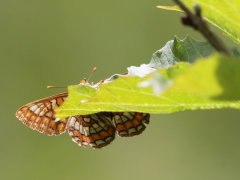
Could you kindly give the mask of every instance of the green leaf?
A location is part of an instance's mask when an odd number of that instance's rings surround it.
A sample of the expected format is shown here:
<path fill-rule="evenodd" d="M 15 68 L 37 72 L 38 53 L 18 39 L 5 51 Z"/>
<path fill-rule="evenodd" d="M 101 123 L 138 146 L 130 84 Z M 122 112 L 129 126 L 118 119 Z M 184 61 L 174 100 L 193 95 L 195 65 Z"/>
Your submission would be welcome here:
<path fill-rule="evenodd" d="M 175 39 L 168 42 L 167 42 L 165 46 L 153 54 L 152 57 L 151 61 L 149 65 L 150 67 L 159 68 L 167 68 L 179 62 L 187 62 L 192 63 L 196 61 L 197 59 L 201 58 L 205 58 L 209 57 L 212 53 L 216 52 L 209 42 L 205 41 L 199 41 L 194 39 L 189 36 L 188 36 L 182 40 L 181 40 L 177 37 L 173 38 Z M 234 48 L 229 48 L 229 50 L 232 54 L 234 56 L 238 58 L 240 58 L 240 52 L 237 48 L 233 47 Z"/>
<path fill-rule="evenodd" d="M 238 99 L 240 98 L 240 85 L 238 81 L 240 74 L 238 70 L 240 67 L 240 62 L 236 60 L 217 55 L 207 60 L 198 60 L 195 65 L 190 66 L 185 63 L 180 63 L 170 68 L 157 70 L 175 83 L 173 86 L 160 95 L 156 96 L 153 92 L 152 88 L 143 88 L 139 87 L 139 83 L 150 78 L 152 74 L 143 78 L 132 76 L 119 77 L 118 79 L 110 83 L 100 85 L 100 91 L 87 86 L 69 86 L 69 97 L 61 107 L 57 109 L 57 117 L 62 118 L 79 114 L 90 114 L 102 111 L 110 111 L 114 112 L 123 111 L 133 111 L 153 113 L 170 113 L 184 110 L 207 109 L 230 108 L 240 108 L 240 103 L 234 100 L 222 101 L 224 100 L 209 99 L 208 96 L 220 97 L 221 98 L 230 97 Z M 232 77 L 225 76 L 229 71 L 234 72 Z M 81 103 L 82 100 L 87 100 L 92 94 L 92 97 L 84 103 Z M 226 89 L 226 85 L 230 85 L 230 87 Z M 218 78 L 222 79 L 219 83 Z M 215 77 L 216 73 L 219 75 Z"/>
<path fill-rule="evenodd" d="M 128 68 L 128 75 L 114 75 L 102 83 L 99 89 L 97 84 L 94 88 L 88 85 L 71 86 L 68 88 L 69 96 L 62 106 L 56 110 L 58 118 L 63 118 L 68 116 L 90 114 L 102 111 L 120 112 L 125 111 L 130 111 L 154 113 L 171 113 L 176 111 L 202 109 L 231 108 L 240 108 L 240 103 L 236 100 L 240 99 L 240 63 L 239 59 L 227 57 L 220 55 L 209 56 L 214 50 L 207 42 L 197 41 L 190 37 L 180 40 L 176 37 L 173 41 L 169 41 L 162 49 L 153 54 L 150 64 L 137 67 L 132 67 Z M 238 49 L 234 48 L 229 49 L 238 57 L 240 53 Z M 158 68 L 158 70 L 153 72 L 152 71 Z M 150 73 L 149 75 L 145 76 L 146 73 Z M 158 92 L 164 92 L 161 94 Z"/>
<path fill-rule="evenodd" d="M 66 101 L 66 106 L 64 105 L 57 109 L 57 117 L 61 118 L 81 114 L 90 114 L 102 111 L 110 111 L 114 112 L 123 111 L 132 111 L 154 113 L 170 113 L 184 110 L 207 109 L 230 108 L 236 108 L 240 109 L 240 102 L 233 100 L 226 101 L 210 99 L 207 97 L 208 95 L 221 97 L 226 95 L 227 97 L 231 96 L 230 90 L 233 86 L 238 92 L 231 97 L 236 98 L 240 98 L 240 85 L 237 81 L 240 77 L 240 73 L 235 71 L 240 68 L 240 62 L 232 59 L 233 60 L 217 55 L 207 60 L 199 60 L 195 65 L 191 66 L 186 65 L 186 63 L 180 63 L 168 69 L 163 69 L 157 70 L 161 73 L 173 77 L 174 85 L 162 94 L 157 96 L 154 94 L 152 88 L 143 88 L 139 87 L 139 83 L 144 79 L 146 80 L 152 76 L 150 75 L 143 78 L 132 76 L 119 77 L 118 79 L 110 83 L 100 85 L 100 90 L 96 91 L 90 99 L 84 103 L 79 102 L 83 99 L 78 97 L 79 93 L 70 93 L 73 92 L 77 92 L 81 86 L 75 86 L 69 87 L 69 97 Z M 228 76 L 221 80 L 224 82 L 231 85 L 231 88 L 227 89 L 218 82 L 218 78 L 214 76 L 219 70 L 219 65 L 220 67 L 220 78 L 226 74 L 221 74 L 224 71 L 234 70 L 235 74 L 232 78 Z M 177 76 L 174 76 L 175 71 L 179 71 Z M 237 79 L 235 82 L 231 83 L 233 79 Z M 92 89 L 93 88 L 84 86 L 86 88 Z M 70 102 L 74 99 L 74 103 Z M 77 105 L 75 103 L 77 99 Z"/>
<path fill-rule="evenodd" d="M 200 59 L 190 68 L 181 75 L 176 77 L 174 80 L 174 85 L 168 90 L 173 90 L 177 92 L 178 90 L 183 91 L 187 93 L 194 93 L 200 95 L 204 97 L 211 98 L 215 100 L 224 100 L 229 101 L 240 100 L 240 63 L 239 59 L 232 58 L 225 56 L 216 54 L 207 59 Z"/>
<path fill-rule="evenodd" d="M 97 90 L 94 88 L 88 85 L 80 84 L 81 85 L 69 86 L 68 89 L 68 97 L 67 99 L 59 108 L 55 109 L 56 114 L 57 112 L 56 117 L 57 117 L 61 119 L 66 117 L 74 115 L 79 114 L 78 106 L 85 101 L 86 101 L 92 97 Z M 80 114 L 85 112 L 84 111 L 84 110 L 82 110 Z"/>
<path fill-rule="evenodd" d="M 222 30 L 224 33 L 226 35 L 239 45 L 240 42 L 240 23 L 239 25 L 240 19 L 240 15 L 239 17 L 240 11 L 240 1 L 238 0 L 227 1 L 227 0 L 222 1 L 216 0 L 183 0 L 184 4 L 186 4 L 191 10 L 193 4 L 198 4 L 202 9 L 202 13 L 205 19 L 206 19 L 215 26 Z M 156 6 L 159 8 L 168 10 L 172 10 L 181 11 L 178 6 L 174 6 L 170 7 L 166 6 Z"/>

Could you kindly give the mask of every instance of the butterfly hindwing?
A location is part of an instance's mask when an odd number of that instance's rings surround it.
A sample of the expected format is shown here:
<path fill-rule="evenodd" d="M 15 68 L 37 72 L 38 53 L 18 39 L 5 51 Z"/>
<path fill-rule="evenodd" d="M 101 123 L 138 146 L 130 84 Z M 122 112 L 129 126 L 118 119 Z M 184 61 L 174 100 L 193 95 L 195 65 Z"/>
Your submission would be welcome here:
<path fill-rule="evenodd" d="M 131 137 L 142 133 L 145 129 L 146 128 L 145 123 L 148 124 L 149 124 L 150 114 L 145 113 L 133 112 L 113 112 L 112 122 L 114 126 L 116 129 L 117 134 L 122 137 Z"/>
<path fill-rule="evenodd" d="M 109 118 L 110 118 L 107 114 L 102 112 L 103 113 L 99 113 L 88 115 L 81 115 L 69 117 L 68 128 L 68 132 L 73 141 L 79 145 L 80 146 L 84 146 L 84 147 L 88 145 L 92 146 L 94 148 L 100 148 L 107 145 L 112 141 L 114 140 L 115 136 L 115 129 L 112 125 Z"/>

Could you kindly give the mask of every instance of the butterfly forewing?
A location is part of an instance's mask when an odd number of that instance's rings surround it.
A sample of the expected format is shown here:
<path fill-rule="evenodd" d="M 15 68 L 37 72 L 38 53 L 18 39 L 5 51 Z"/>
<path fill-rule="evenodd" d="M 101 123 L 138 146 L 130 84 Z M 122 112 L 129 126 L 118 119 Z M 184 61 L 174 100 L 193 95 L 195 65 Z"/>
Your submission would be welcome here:
<path fill-rule="evenodd" d="M 106 113 L 101 112 L 103 113 L 98 113 L 89 115 L 75 116 L 69 118 L 68 128 L 68 132 L 73 141 L 79 145 L 80 146 L 84 146 L 89 145 L 93 147 L 94 148 L 100 148 L 107 145 L 112 141 L 114 140 L 115 134 L 115 128 L 112 126 L 110 117 L 106 115 Z"/>
<path fill-rule="evenodd" d="M 33 102 L 23 106 L 17 110 L 16 115 L 16 117 L 29 127 L 42 133 L 50 135 L 58 135 L 64 133 L 66 130 L 67 119 L 63 119 L 60 121 L 56 121 L 56 119 L 54 109 L 55 109 L 61 105 L 67 97 L 69 93 L 63 93 L 59 94 L 42 99 Z"/>
<path fill-rule="evenodd" d="M 129 137 L 137 135 L 142 133 L 145 129 L 146 128 L 145 123 L 148 124 L 149 124 L 150 115 L 146 113 L 132 112 L 115 112 L 113 113 L 112 122 L 116 129 L 118 135 L 122 137 Z"/>

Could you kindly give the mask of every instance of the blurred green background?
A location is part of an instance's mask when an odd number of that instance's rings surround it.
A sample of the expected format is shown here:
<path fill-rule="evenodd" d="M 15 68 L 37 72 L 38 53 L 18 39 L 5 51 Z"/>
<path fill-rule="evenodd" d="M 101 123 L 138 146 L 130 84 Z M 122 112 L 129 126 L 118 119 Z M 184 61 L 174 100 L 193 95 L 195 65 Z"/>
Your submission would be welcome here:
<path fill-rule="evenodd" d="M 138 66 L 143 63 L 149 63 L 152 53 L 164 46 L 166 42 L 173 39 L 175 35 L 183 39 L 188 33 L 195 39 L 204 40 L 204 38 L 195 31 L 181 25 L 178 12 L 160 10 L 155 7 L 159 5 L 174 5 L 172 1 L 162 0 L 141 1 L 133 0 L 110 1 L 42 0 L 24 0 L 20 1 L 0 0 L 0 32 L 1 36 L 0 45 L 1 102 L 0 159 L 0 179 L 6 180 L 15 179 L 21 180 L 30 179 L 38 180 L 47 179 L 53 180 L 76 179 L 127 179 L 131 179 L 198 180 L 227 179 L 236 180 L 240 179 L 240 111 L 234 110 L 218 110 L 188 111 L 165 115 L 152 115 L 151 120 L 144 133 L 139 136 L 131 138 L 116 138 L 110 145 L 100 150 L 79 147 L 72 142 L 68 134 L 55 137 L 51 137 L 41 134 L 26 127 L 15 116 L 15 111 L 21 106 L 32 101 L 65 91 L 65 89 L 46 89 L 46 85 L 56 85 L 63 86 L 77 84 L 84 77 L 88 77 L 93 67 L 99 68 L 90 80 L 95 82 L 107 78 L 113 74 L 126 72 L 126 68 L 132 65 Z M 215 28 L 213 28 L 229 46 L 235 46 Z"/>

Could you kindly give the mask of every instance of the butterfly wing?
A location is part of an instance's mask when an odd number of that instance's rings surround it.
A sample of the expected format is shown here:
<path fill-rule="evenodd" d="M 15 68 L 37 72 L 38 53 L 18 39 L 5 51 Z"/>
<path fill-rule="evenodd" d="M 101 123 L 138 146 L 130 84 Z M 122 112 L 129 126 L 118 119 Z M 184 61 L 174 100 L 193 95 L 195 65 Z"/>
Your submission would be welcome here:
<path fill-rule="evenodd" d="M 112 125 L 111 122 L 111 118 L 109 114 L 110 113 L 106 113 L 103 112 L 89 115 L 81 115 L 69 117 L 68 126 L 68 132 L 73 141 L 79 145 L 80 146 L 84 146 L 84 147 L 88 145 L 92 146 L 95 150 L 95 148 L 100 148 L 107 145 L 112 141 L 114 140 L 115 136 L 115 129 Z"/>
<path fill-rule="evenodd" d="M 66 93 L 63 93 L 52 96 L 32 102 L 23 106 L 17 110 L 16 115 L 16 117 L 26 125 L 32 129 L 36 130 L 42 133 L 50 135 L 58 135 L 64 133 L 66 130 L 67 118 L 57 121 L 54 110 L 58 107 L 64 102 L 68 95 L 68 93 L 64 92 Z"/>
<path fill-rule="evenodd" d="M 146 113 L 132 112 L 115 112 L 113 113 L 112 114 L 112 122 L 114 126 L 116 129 L 117 134 L 122 137 L 130 137 L 141 134 L 145 129 L 146 128 L 145 123 L 148 124 L 149 124 L 150 114 Z"/>

